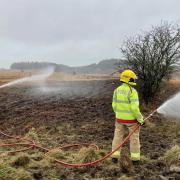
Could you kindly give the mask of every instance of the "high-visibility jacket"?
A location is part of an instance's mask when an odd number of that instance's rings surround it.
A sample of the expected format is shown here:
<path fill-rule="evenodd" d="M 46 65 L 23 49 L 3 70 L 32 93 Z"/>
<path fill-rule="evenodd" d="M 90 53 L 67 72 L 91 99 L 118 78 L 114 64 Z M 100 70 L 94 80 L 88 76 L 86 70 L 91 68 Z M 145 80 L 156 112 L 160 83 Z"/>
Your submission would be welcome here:
<path fill-rule="evenodd" d="M 135 122 L 139 121 L 141 123 L 145 122 L 139 108 L 139 100 L 137 91 L 132 87 L 125 83 L 124 83 L 117 88 L 116 88 L 113 95 L 112 106 L 116 116 L 117 122 L 119 119 L 119 122 L 123 121 L 129 123 L 136 121 Z"/>

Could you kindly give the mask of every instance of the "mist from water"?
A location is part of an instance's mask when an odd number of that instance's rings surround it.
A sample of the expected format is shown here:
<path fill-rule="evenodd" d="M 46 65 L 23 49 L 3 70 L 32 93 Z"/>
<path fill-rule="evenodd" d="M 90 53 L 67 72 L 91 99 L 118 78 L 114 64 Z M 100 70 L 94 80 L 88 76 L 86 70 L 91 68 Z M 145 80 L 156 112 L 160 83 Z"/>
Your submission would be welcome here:
<path fill-rule="evenodd" d="M 164 115 L 164 116 L 171 117 L 175 118 L 180 119 L 180 92 L 178 93 L 173 97 L 160 106 L 157 110 L 157 112 Z"/>
<path fill-rule="evenodd" d="M 49 67 L 47 68 L 46 68 L 40 71 L 39 74 L 30 76 L 31 77 L 27 77 L 19 79 L 16 80 L 8 83 L 1 86 L 0 85 L 0 89 L 13 86 L 19 84 L 21 84 L 27 82 L 31 82 L 31 83 L 40 81 L 41 82 L 43 83 L 46 79 L 54 73 L 54 67 Z"/>
<path fill-rule="evenodd" d="M 16 80 L 0 86 L 0 90 L 7 87 L 11 87 L 19 84 L 28 83 L 25 93 L 29 95 L 34 98 L 47 99 L 50 97 L 56 98 L 71 99 L 82 98 L 82 97 L 86 98 L 97 97 L 102 96 L 108 93 L 107 89 L 112 86 L 110 85 L 112 84 L 106 84 L 103 79 L 103 81 L 96 80 L 92 81 L 83 81 L 79 80 L 73 81 L 69 81 L 69 79 L 61 80 L 61 76 L 60 78 L 55 80 L 56 81 L 51 81 L 47 82 L 46 79 L 54 73 L 54 67 L 49 67 L 47 68 L 42 70 L 36 75 L 32 75 L 32 76 L 19 79 Z"/>
<path fill-rule="evenodd" d="M 50 97 L 68 99 L 88 98 L 89 98 L 102 96 L 108 93 L 107 88 L 106 90 L 105 82 L 103 81 L 59 81 L 51 83 L 46 83 L 43 85 L 37 86 L 30 89 L 28 89 L 27 93 L 32 95 L 38 98 L 46 98 Z"/>

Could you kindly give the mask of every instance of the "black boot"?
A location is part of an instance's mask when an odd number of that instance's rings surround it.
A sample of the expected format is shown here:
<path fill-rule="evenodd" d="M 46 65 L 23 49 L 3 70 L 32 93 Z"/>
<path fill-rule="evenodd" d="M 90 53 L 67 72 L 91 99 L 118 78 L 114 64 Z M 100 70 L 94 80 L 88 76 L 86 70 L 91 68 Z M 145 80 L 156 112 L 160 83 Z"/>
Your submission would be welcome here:
<path fill-rule="evenodd" d="M 118 158 L 112 158 L 112 162 L 116 164 L 118 163 Z"/>

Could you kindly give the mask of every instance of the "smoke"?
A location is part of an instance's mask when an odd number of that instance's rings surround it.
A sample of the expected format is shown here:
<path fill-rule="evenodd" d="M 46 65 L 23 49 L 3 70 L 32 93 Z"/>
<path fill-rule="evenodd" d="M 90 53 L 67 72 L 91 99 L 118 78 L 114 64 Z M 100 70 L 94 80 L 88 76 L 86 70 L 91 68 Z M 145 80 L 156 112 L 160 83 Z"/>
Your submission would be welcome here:
<path fill-rule="evenodd" d="M 180 119 L 180 92 L 177 94 L 172 98 L 167 101 L 157 109 L 157 112 L 166 116 L 175 118 Z"/>
<path fill-rule="evenodd" d="M 22 78 L 0 86 L 0 89 L 7 87 L 13 86 L 19 84 L 21 84 L 25 82 L 31 82 L 31 83 L 35 82 L 39 82 L 43 83 L 49 76 L 53 74 L 54 70 L 54 67 L 48 67 L 48 68 L 41 70 L 39 74 L 28 77 Z"/>
<path fill-rule="evenodd" d="M 99 97 L 103 96 L 108 93 L 107 88 L 106 84 L 105 86 L 105 81 L 99 81 L 94 80 L 96 81 L 57 81 L 52 83 L 50 82 L 46 83 L 43 87 L 42 85 L 34 87 L 30 89 L 28 89 L 27 93 L 33 95 L 38 98 L 49 98 L 49 97 L 65 99 L 73 99 L 86 98 Z"/>

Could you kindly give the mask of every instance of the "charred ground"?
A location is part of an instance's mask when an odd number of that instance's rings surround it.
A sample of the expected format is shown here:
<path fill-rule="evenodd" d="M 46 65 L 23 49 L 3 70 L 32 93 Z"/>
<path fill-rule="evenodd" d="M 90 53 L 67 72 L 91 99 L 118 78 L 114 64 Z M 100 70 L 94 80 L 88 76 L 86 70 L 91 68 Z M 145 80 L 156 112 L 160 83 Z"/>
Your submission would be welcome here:
<path fill-rule="evenodd" d="M 107 152 L 111 150 L 111 145 L 114 129 L 114 114 L 111 107 L 112 94 L 115 87 L 119 85 L 118 81 L 114 80 L 109 80 L 107 81 L 101 81 L 71 82 L 71 91 L 67 93 L 65 89 L 57 93 L 52 92 L 47 94 L 36 94 L 31 90 L 38 88 L 38 86 L 30 87 L 28 85 L 24 86 L 18 86 L 0 90 L 0 129 L 8 134 L 21 135 L 26 135 L 30 132 L 34 131 L 37 137 L 35 137 L 43 146 L 52 147 L 56 147 L 63 144 L 82 143 L 94 143 Z M 142 154 L 144 158 L 141 164 L 133 168 L 127 156 L 126 146 L 124 149 L 125 159 L 120 162 L 127 161 L 127 166 L 118 165 L 114 166 L 109 161 L 109 164 L 101 164 L 98 166 L 76 170 L 58 165 L 53 164 L 49 169 L 53 169 L 55 172 L 55 176 L 49 176 L 39 170 L 40 175 L 38 176 L 30 169 L 25 167 L 24 169 L 29 172 L 33 179 L 89 179 L 97 178 L 110 179 L 117 179 L 125 175 L 137 179 L 157 179 L 163 178 L 160 176 L 173 177 L 176 179 L 180 178 L 179 174 L 174 172 L 170 172 L 167 163 L 161 159 L 166 151 L 170 149 L 174 145 L 179 144 L 180 138 L 180 132 L 179 123 L 170 119 L 166 119 L 156 114 L 151 120 L 151 123 L 141 129 L 141 136 Z M 157 96 L 153 104 L 141 107 L 145 117 L 155 108 L 165 100 L 179 90 L 179 83 L 175 84 L 168 84 Z M 89 89 L 84 94 L 82 89 Z M 77 93 L 80 91 L 79 87 L 84 87 L 80 89 L 83 92 Z M 57 82 L 55 86 L 60 86 Z M 0 176 L 3 180 L 5 176 Z M 52 85 L 51 81 L 48 85 Z M 14 167 L 18 169 L 20 167 Z"/>

